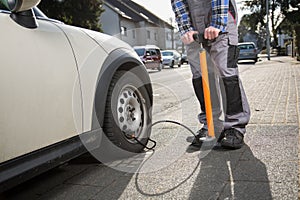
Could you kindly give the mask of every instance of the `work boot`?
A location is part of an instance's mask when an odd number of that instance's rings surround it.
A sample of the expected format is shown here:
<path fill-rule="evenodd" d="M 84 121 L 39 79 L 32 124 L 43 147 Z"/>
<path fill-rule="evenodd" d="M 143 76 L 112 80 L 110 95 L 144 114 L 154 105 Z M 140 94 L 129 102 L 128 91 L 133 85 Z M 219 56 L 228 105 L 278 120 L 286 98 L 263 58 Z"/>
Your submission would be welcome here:
<path fill-rule="evenodd" d="M 241 133 L 237 130 L 233 128 L 227 130 L 225 130 L 222 132 L 220 137 L 218 141 L 219 143 L 220 141 L 221 146 L 225 148 L 233 149 L 237 149 L 241 148 L 244 144 L 244 137 L 242 133 Z"/>
<path fill-rule="evenodd" d="M 208 134 L 208 130 L 204 128 L 202 128 L 196 132 L 196 138 L 195 136 L 191 144 L 191 145 L 196 146 L 198 146 L 202 144 L 202 143 L 206 138 Z"/>

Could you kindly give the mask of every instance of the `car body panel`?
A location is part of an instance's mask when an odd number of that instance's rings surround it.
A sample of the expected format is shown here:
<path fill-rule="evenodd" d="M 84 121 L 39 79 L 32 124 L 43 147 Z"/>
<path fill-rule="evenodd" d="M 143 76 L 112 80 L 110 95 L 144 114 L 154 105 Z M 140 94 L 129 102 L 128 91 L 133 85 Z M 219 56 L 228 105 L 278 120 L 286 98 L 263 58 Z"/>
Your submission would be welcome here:
<path fill-rule="evenodd" d="M 5 27 L 5 31 L 1 32 L 0 42 L 2 47 L 0 51 L 1 58 L 1 62 L 7 65 L 1 65 L 1 71 L 6 73 L 0 73 L 0 89 L 1 95 L 0 114 L 0 128 L 1 132 L 0 149 L 0 162 L 19 156 L 64 139 L 71 137 L 77 133 L 75 124 L 73 118 L 73 111 L 72 104 L 74 84 L 78 76 L 76 65 L 73 53 L 68 41 L 64 33 L 52 23 L 40 21 L 38 29 L 26 29 L 18 25 L 10 18 L 8 14 L 0 13 L 0 21 L 1 27 Z M 17 144 L 27 144 L 25 145 L 15 145 Z M 74 93 L 80 93 L 78 90 Z"/>
<path fill-rule="evenodd" d="M 129 54 L 134 58 L 139 59 L 137 55 L 133 53 L 133 49 L 127 44 L 114 37 L 97 32 L 81 28 L 81 32 L 78 31 L 78 28 L 61 24 L 57 24 L 66 34 L 71 42 L 78 65 L 78 68 L 80 76 L 80 85 L 78 78 L 75 86 L 76 86 L 74 91 L 81 91 L 83 102 L 83 122 L 82 129 L 78 129 L 79 133 L 90 131 L 92 128 L 92 117 L 94 102 L 94 98 L 98 80 L 98 74 L 100 74 L 101 68 L 104 62 L 107 58 L 109 54 L 117 48 L 119 49 L 123 49 L 122 54 Z M 74 100 L 77 103 L 73 104 L 74 106 L 74 110 L 78 110 L 79 106 L 78 98 L 75 98 L 78 94 L 74 93 Z M 76 112 L 76 119 L 80 119 L 79 112 Z M 104 55 L 101 57 L 98 55 Z"/>
<path fill-rule="evenodd" d="M 31 62 L 34 62 L 35 68 L 25 70 L 30 74 L 35 74 L 37 68 L 42 68 L 46 71 L 43 67 L 51 68 L 51 73 L 55 74 L 58 76 L 49 78 L 47 73 L 45 76 L 35 80 L 30 87 L 33 88 L 48 78 L 52 81 L 56 81 L 56 86 L 62 88 L 53 88 L 51 84 L 48 88 L 39 88 L 46 94 L 48 90 L 57 91 L 61 90 L 64 95 L 64 106 L 60 103 L 63 108 L 53 108 L 51 116 L 48 112 L 46 119 L 38 119 L 30 117 L 23 123 L 32 124 L 39 123 L 43 128 L 47 122 L 51 127 L 51 121 L 57 130 L 51 130 L 56 133 L 51 134 L 39 129 L 35 131 L 34 130 L 26 129 L 22 126 L 15 127 L 15 134 L 21 131 L 28 133 L 32 131 L 31 135 L 35 137 L 35 141 L 36 145 L 25 145 L 32 147 L 26 150 L 14 148 L 13 142 L 2 145 L 0 162 L 4 161 L 22 154 L 30 152 L 40 148 L 84 132 L 89 132 L 92 128 L 92 120 L 94 104 L 94 98 L 99 74 L 103 63 L 110 52 L 117 48 L 122 48 L 134 58 L 139 59 L 130 46 L 114 37 L 85 29 L 81 29 L 63 24 L 49 21 L 38 20 L 39 26 L 37 29 L 25 29 L 12 21 L 8 14 L 0 14 L 5 16 L 0 25 L 4 26 L 5 22 L 9 24 L 16 37 L 23 41 L 26 36 L 22 33 L 28 31 L 28 35 L 27 44 L 21 44 L 29 47 L 27 51 L 32 52 L 32 57 L 36 56 L 39 60 L 33 60 L 27 59 L 29 63 L 21 62 L 25 66 L 32 65 Z M 44 46 L 34 46 L 34 41 L 40 41 L 36 34 L 32 35 L 32 32 L 41 32 L 40 35 L 47 34 L 51 34 L 55 37 L 59 38 L 56 43 L 45 41 Z M 28 105 L 31 101 L 47 110 L 50 107 L 45 105 L 53 105 L 54 99 L 42 99 L 43 104 L 38 102 L 34 99 L 30 99 L 23 101 L 24 105 Z M 19 122 L 12 119 L 17 118 L 17 114 L 4 109 L 12 106 L 12 104 L 2 104 L 1 107 L 4 113 L 9 113 L 11 119 L 11 123 L 17 123 Z M 9 134 L 11 131 L 12 124 L 8 123 L 0 129 Z M 7 100 L 14 98 L 16 105 L 20 98 L 26 100 L 24 96 L 19 98 L 6 95 Z M 10 63 L 9 69 L 13 66 L 20 65 L 18 59 L 8 58 L 7 59 L 16 61 L 16 63 Z M 17 48 L 10 42 L 6 43 L 1 41 L 2 44 L 12 49 Z M 11 33 L 8 31 L 2 34 L 2 40 L 9 35 L 12 37 Z M 14 93 L 19 95 L 19 91 L 26 89 L 21 85 Z M 64 83 L 59 80 L 55 80 L 59 77 L 69 77 L 69 80 L 64 79 Z M 35 111 L 37 113 L 31 112 L 32 116 L 39 116 L 40 108 Z M 0 77 L 3 86 L 7 85 L 4 78 Z M 50 56 L 53 50 L 55 48 L 56 55 Z M 57 126 L 59 118 L 64 119 L 59 121 L 62 127 Z M 43 60 L 48 61 L 42 65 L 38 64 Z M 46 137 L 37 132 L 43 132 L 48 136 Z M 16 73 L 22 69 L 20 68 L 11 73 Z M 8 152 L 4 151 L 4 148 L 11 152 L 10 157 Z M 43 47 L 50 52 L 43 52 Z M 1 76 L 9 77 L 5 73 Z M 40 90 L 35 92 L 40 95 Z M 16 110 L 22 109 L 16 106 Z M 20 60 L 26 60 L 26 58 L 21 58 Z M 68 86 L 61 86 L 68 83 Z M 7 121 L 7 118 L 0 120 Z M 19 32 L 14 29 L 20 29 Z M 21 32 L 23 37 L 19 36 Z M 38 52 L 43 54 L 39 56 Z M 50 136 L 54 138 L 49 140 Z M 12 41 L 18 42 L 16 39 Z M 57 68 L 53 68 L 54 64 Z M 8 148 L 4 146 L 12 146 Z M 103 54 L 103 57 L 98 56 Z M 45 38 L 48 36 L 41 36 Z M 4 87 L 1 91 L 6 89 Z M 14 153 L 10 151 L 13 149 Z M 27 82 L 27 80 L 22 81 Z"/>
<path fill-rule="evenodd" d="M 74 88 L 73 99 L 73 103 L 74 119 L 76 122 L 77 133 L 87 132 L 91 130 L 92 118 L 93 102 L 96 88 L 97 80 L 97 74 L 100 74 L 101 67 L 108 54 L 105 50 L 101 47 L 81 29 L 81 31 L 71 26 L 66 25 L 62 24 L 55 24 L 58 26 L 64 31 L 72 45 L 77 64 L 79 75 L 74 83 Z M 102 57 L 98 55 L 104 55 Z M 80 108 L 83 111 L 79 111 Z"/>

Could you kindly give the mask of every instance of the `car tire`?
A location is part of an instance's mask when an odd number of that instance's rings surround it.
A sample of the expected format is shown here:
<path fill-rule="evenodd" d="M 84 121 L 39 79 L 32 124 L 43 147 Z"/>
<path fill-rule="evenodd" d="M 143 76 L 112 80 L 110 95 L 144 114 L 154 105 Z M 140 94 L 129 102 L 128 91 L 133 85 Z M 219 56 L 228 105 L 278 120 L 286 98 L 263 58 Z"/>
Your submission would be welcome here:
<path fill-rule="evenodd" d="M 174 61 L 172 61 L 170 67 L 170 68 L 174 68 Z"/>
<path fill-rule="evenodd" d="M 151 124 L 151 104 L 150 97 L 142 80 L 136 74 L 126 71 L 117 71 L 113 77 L 110 85 L 106 102 L 104 125 L 104 132 L 108 138 L 113 144 L 122 149 L 131 152 L 137 153 L 142 151 L 147 143 L 150 136 L 151 130 L 148 125 Z M 133 134 L 136 139 L 132 138 Z"/>

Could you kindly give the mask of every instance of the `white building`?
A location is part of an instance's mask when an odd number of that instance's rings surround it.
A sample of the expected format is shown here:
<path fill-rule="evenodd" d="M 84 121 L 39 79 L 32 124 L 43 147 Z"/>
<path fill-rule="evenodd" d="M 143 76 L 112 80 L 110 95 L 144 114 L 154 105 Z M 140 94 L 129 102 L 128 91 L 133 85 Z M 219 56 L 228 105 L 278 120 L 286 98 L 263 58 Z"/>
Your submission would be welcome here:
<path fill-rule="evenodd" d="M 133 46 L 147 45 L 155 45 L 163 49 L 177 49 L 178 43 L 176 40 L 178 40 L 178 36 L 174 32 L 174 27 L 168 23 L 158 17 L 143 7 L 136 3 L 130 0 L 104 0 L 103 8 L 105 9 L 100 18 L 100 23 L 101 23 L 103 32 L 117 37 Z"/>

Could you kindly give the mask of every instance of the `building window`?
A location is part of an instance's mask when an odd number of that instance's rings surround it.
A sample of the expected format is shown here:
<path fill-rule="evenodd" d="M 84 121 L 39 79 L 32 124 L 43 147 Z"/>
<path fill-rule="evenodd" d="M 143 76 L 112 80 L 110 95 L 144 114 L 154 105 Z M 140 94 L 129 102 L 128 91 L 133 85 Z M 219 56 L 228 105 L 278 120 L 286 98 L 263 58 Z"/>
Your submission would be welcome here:
<path fill-rule="evenodd" d="M 150 31 L 147 31 L 147 38 L 150 39 L 151 37 L 151 35 Z"/>
<path fill-rule="evenodd" d="M 121 28 L 121 35 L 126 36 L 127 36 L 127 28 L 123 26 Z"/>
<path fill-rule="evenodd" d="M 132 37 L 135 38 L 136 38 L 136 31 L 134 30 L 132 30 Z"/>
<path fill-rule="evenodd" d="M 157 40 L 157 33 L 154 33 L 154 38 L 156 42 Z"/>

